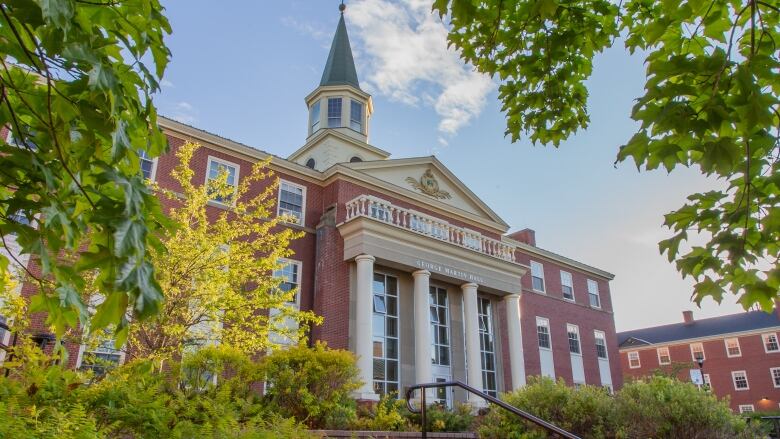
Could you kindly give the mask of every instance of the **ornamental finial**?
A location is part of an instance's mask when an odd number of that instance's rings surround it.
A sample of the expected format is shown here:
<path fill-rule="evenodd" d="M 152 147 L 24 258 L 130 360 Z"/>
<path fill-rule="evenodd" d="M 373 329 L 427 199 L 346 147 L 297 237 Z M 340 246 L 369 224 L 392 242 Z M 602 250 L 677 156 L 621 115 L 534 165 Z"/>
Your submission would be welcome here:
<path fill-rule="evenodd" d="M 345 8 L 346 10 L 346 5 L 345 5 L 343 0 L 339 6 L 339 10 L 343 15 Z"/>

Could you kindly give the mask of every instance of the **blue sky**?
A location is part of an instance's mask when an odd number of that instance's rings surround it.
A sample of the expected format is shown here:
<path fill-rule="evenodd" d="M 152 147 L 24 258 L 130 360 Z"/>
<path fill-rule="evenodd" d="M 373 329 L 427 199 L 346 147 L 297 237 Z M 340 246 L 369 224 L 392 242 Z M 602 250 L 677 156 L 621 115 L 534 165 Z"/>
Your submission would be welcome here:
<path fill-rule="evenodd" d="M 370 143 L 392 153 L 395 158 L 434 154 L 517 231 L 528 226 L 536 231 L 537 245 L 614 273 L 616 278 L 611 284 L 617 330 L 682 321 L 681 310 L 693 309 L 697 318 L 741 311 L 730 297 L 720 306 L 709 300 L 699 309 L 689 301 L 691 286 L 657 250 L 657 241 L 671 235 L 662 226 L 663 214 L 684 204 L 685 196 L 717 185 L 693 170 L 638 172 L 631 162 L 612 166 L 619 146 L 630 138 L 636 126 L 629 116 L 633 100 L 642 94 L 644 71 L 641 56 L 629 56 L 621 45 L 599 56 L 589 85 L 591 126 L 562 144 L 560 148 L 533 146 L 525 139 L 513 144 L 504 137 L 505 122 L 498 103 L 495 82 L 476 73 L 446 50 L 445 30 L 438 19 L 428 14 L 430 0 L 356 0 L 347 2 L 346 20 L 362 87 L 373 95 L 375 111 L 370 125 Z M 173 54 L 157 104 L 164 115 L 284 157 L 302 146 L 306 133 L 306 107 L 302 99 L 318 85 L 338 19 L 337 0 L 246 1 L 214 2 L 194 0 L 164 3 L 174 31 L 168 41 Z"/>

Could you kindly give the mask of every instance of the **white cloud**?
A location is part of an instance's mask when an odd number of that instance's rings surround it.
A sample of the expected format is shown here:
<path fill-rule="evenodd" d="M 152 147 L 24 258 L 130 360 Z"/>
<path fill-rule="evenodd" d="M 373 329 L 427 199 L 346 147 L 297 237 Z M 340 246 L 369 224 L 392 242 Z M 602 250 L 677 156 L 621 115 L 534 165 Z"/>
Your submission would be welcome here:
<path fill-rule="evenodd" d="M 170 81 L 166 79 L 162 79 L 160 82 L 161 89 L 162 88 L 173 88 L 174 86 L 174 84 Z"/>
<path fill-rule="evenodd" d="M 331 33 L 322 28 L 314 26 L 308 23 L 302 22 L 292 17 L 283 17 L 280 22 L 285 26 L 295 30 L 296 31 L 301 34 L 310 36 L 323 43 L 330 41 L 332 37 Z"/>
<path fill-rule="evenodd" d="M 484 107 L 487 95 L 492 91 L 495 85 L 488 76 L 476 72 L 472 66 L 463 63 L 456 51 L 447 47 L 447 29 L 437 15 L 432 14 L 429 0 L 355 0 L 348 5 L 347 16 L 349 28 L 357 38 L 352 38 L 356 56 L 362 63 L 364 80 L 367 89 L 408 105 L 431 105 L 439 116 L 439 143 L 446 145 L 446 137 L 451 137 L 480 113 Z"/>
<path fill-rule="evenodd" d="M 197 122 L 197 111 L 192 104 L 184 101 L 180 101 L 171 106 L 163 106 L 164 112 L 163 114 L 172 119 L 187 124 L 192 125 Z"/>

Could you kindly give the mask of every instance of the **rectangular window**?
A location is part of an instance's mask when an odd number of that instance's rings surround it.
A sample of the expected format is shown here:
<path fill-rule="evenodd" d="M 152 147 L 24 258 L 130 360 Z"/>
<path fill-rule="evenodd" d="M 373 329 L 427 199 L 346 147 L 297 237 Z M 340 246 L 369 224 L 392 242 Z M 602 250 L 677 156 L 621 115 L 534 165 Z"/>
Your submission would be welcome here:
<path fill-rule="evenodd" d="M 397 278 L 375 272 L 373 282 L 374 309 L 372 326 L 373 334 L 373 382 L 375 392 L 381 395 L 391 395 L 398 398 L 400 377 L 399 358 L 398 309 L 398 283 Z"/>
<path fill-rule="evenodd" d="M 492 305 L 489 299 L 480 297 L 478 300 L 478 310 L 480 345 L 483 389 L 483 392 L 497 398 L 496 362 L 495 357 Z"/>
<path fill-rule="evenodd" d="M 599 291 L 598 284 L 595 280 L 588 279 L 587 283 L 588 287 L 589 301 L 591 307 L 597 308 L 601 308 Z"/>
<path fill-rule="evenodd" d="M 597 357 L 599 358 L 606 359 L 607 357 L 607 348 L 605 334 L 603 331 L 595 330 L 594 332 Z"/>
<path fill-rule="evenodd" d="M 316 132 L 320 127 L 320 119 L 321 115 L 320 106 L 320 101 L 316 101 L 312 106 L 310 110 L 310 127 L 311 133 Z"/>
<path fill-rule="evenodd" d="M 733 381 L 735 390 L 748 390 L 749 386 L 747 376 L 745 371 L 732 371 L 732 377 Z"/>
<path fill-rule="evenodd" d="M 659 364 L 660 365 L 667 365 L 671 364 L 670 352 L 668 347 L 660 347 L 662 348 L 657 348 L 657 353 Z"/>
<path fill-rule="evenodd" d="M 549 320 L 545 318 L 540 317 L 536 317 L 537 330 L 538 340 L 538 344 L 540 348 L 547 349 L 551 349 L 551 340 L 549 326 Z"/>
<path fill-rule="evenodd" d="M 560 274 L 562 287 L 562 292 L 564 299 L 574 301 L 573 286 L 572 274 L 561 270 Z"/>
<path fill-rule="evenodd" d="M 543 264 L 533 261 L 530 262 L 532 277 L 532 286 L 533 290 L 541 292 L 545 292 Z"/>
<path fill-rule="evenodd" d="M 581 354 L 581 349 L 579 337 L 579 328 L 575 325 L 567 324 L 567 328 L 569 347 L 571 353 L 576 354 Z"/>
<path fill-rule="evenodd" d="M 710 375 L 708 374 L 703 374 L 703 381 L 707 389 L 711 391 L 712 389 L 711 381 L 710 379 Z"/>
<path fill-rule="evenodd" d="M 341 118 L 342 120 L 342 98 L 328 98 L 328 128 L 337 128 L 342 127 Z"/>
<path fill-rule="evenodd" d="M 767 334 L 763 334 L 762 337 L 766 353 L 780 352 L 780 345 L 778 341 L 776 333 L 771 333 Z"/>
<path fill-rule="evenodd" d="M 752 413 L 756 410 L 754 410 L 754 405 L 752 404 L 743 404 L 738 406 L 740 415 L 741 414 L 746 413 Z"/>
<path fill-rule="evenodd" d="M 288 301 L 291 303 L 299 304 L 299 294 L 301 266 L 301 262 L 284 259 L 279 259 L 278 262 L 281 265 L 273 272 L 273 276 L 282 280 L 279 286 L 280 290 L 285 293 L 295 290 L 295 295 Z"/>
<path fill-rule="evenodd" d="M 705 356 L 703 347 L 702 343 L 694 343 L 690 345 L 691 354 L 692 356 L 692 360 L 696 362 L 700 360 L 704 360 Z"/>
<path fill-rule="evenodd" d="M 106 333 L 106 338 L 101 340 L 95 347 L 85 346 L 82 355 L 79 370 L 84 371 L 91 370 L 95 376 L 102 376 L 108 371 L 114 368 L 120 364 L 122 360 L 122 351 L 115 349 L 115 340 Z"/>
<path fill-rule="evenodd" d="M 363 105 L 360 103 L 352 100 L 350 110 L 350 128 L 358 132 L 362 133 L 363 109 Z"/>
<path fill-rule="evenodd" d="M 770 368 L 770 374 L 772 378 L 773 384 L 775 388 L 780 388 L 780 367 L 776 367 L 774 368 Z"/>
<path fill-rule="evenodd" d="M 433 286 L 429 286 L 429 298 L 431 334 L 431 357 L 433 365 L 448 366 L 451 364 L 450 336 L 449 313 L 449 303 L 446 289 Z"/>
<path fill-rule="evenodd" d="M 155 176 L 156 164 L 156 159 L 150 157 L 146 151 L 142 150 L 138 150 L 138 154 L 143 178 L 153 181 Z"/>
<path fill-rule="evenodd" d="M 211 185 L 222 173 L 226 176 L 226 184 L 234 189 L 232 194 L 214 194 L 213 200 L 223 204 L 233 204 L 234 200 L 235 192 L 237 188 L 239 170 L 239 166 L 236 164 L 221 160 L 213 157 L 208 157 L 208 172 L 206 182 L 207 185 Z M 214 191 L 218 188 L 209 188 L 210 191 Z"/>
<path fill-rule="evenodd" d="M 725 339 L 725 344 L 728 358 L 737 357 L 741 357 L 741 350 L 738 338 L 731 338 L 729 339 Z"/>
<path fill-rule="evenodd" d="M 286 215 L 292 224 L 304 225 L 305 187 L 281 180 L 279 188 L 279 195 L 278 216 Z"/>
<path fill-rule="evenodd" d="M 630 351 L 632 352 L 628 352 L 627 357 L 628 357 L 629 367 L 632 369 L 640 368 L 641 366 L 640 358 L 639 353 L 638 351 Z"/>

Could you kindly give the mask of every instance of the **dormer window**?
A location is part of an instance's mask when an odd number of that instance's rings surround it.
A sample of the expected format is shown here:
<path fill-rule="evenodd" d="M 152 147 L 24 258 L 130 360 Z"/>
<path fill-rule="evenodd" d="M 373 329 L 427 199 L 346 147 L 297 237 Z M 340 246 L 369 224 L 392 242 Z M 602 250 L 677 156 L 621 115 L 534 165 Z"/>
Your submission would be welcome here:
<path fill-rule="evenodd" d="M 362 133 L 363 109 L 363 105 L 360 103 L 353 100 L 351 101 L 350 122 L 350 128 L 358 132 Z"/>
<path fill-rule="evenodd" d="M 312 106 L 310 110 L 310 123 L 311 133 L 316 132 L 320 127 L 320 101 L 316 101 Z"/>
<path fill-rule="evenodd" d="M 328 128 L 337 128 L 342 126 L 341 120 L 342 112 L 342 98 L 328 98 Z"/>

